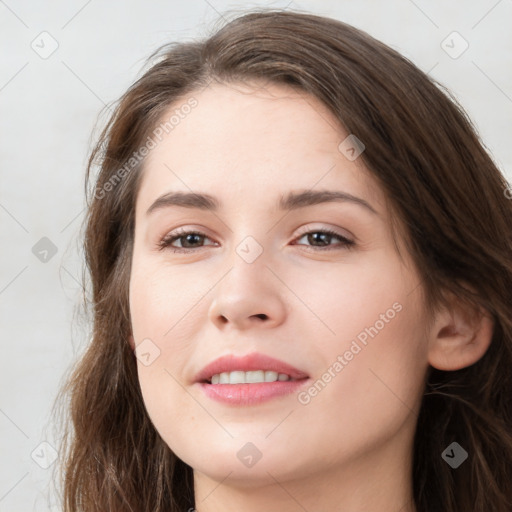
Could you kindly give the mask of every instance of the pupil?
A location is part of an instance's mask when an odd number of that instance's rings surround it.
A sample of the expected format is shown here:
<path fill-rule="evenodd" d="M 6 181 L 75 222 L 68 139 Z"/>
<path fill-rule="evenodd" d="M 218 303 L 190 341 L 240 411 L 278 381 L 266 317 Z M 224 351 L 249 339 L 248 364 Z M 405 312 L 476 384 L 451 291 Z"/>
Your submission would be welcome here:
<path fill-rule="evenodd" d="M 325 233 L 314 233 L 310 235 L 309 234 L 310 239 L 309 241 L 311 244 L 311 240 L 322 241 L 321 239 L 321 237 L 328 237 L 328 239 L 326 240 L 324 239 L 323 241 L 326 242 L 321 245 L 327 245 L 330 239 L 330 236 L 332 236 Z M 317 239 L 320 238 L 320 240 Z"/>
<path fill-rule="evenodd" d="M 190 234 L 185 237 L 187 247 L 190 242 L 190 237 L 200 237 L 200 235 L 194 234 Z M 193 242 L 192 240 L 192 244 L 193 246 Z"/>

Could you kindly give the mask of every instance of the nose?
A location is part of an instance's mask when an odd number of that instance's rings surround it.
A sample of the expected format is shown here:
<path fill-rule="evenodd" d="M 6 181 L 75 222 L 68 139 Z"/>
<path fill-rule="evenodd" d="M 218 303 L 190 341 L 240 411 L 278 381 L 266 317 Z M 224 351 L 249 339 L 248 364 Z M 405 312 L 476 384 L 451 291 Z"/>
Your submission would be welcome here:
<path fill-rule="evenodd" d="M 214 295 L 209 311 L 209 318 L 219 329 L 224 330 L 234 329 L 239 330 L 246 330 L 252 328 L 275 328 L 283 322 L 287 313 L 285 299 L 286 288 L 283 284 L 266 265 L 262 258 L 250 263 L 239 258 L 212 291 Z"/>

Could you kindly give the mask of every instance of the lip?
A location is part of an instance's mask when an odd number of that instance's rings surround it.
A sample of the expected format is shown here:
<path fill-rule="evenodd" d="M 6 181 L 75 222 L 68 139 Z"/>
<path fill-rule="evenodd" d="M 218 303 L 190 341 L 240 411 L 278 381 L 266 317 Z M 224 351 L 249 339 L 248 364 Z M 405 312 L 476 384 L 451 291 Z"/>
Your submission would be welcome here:
<path fill-rule="evenodd" d="M 195 377 L 195 382 L 204 383 L 214 375 L 225 372 L 238 371 L 245 371 L 268 370 L 289 375 L 293 379 L 299 380 L 309 377 L 306 373 L 280 360 L 258 353 L 253 353 L 240 357 L 229 355 L 223 356 L 215 360 L 203 368 Z"/>
<path fill-rule="evenodd" d="M 310 380 L 308 375 L 302 371 L 282 361 L 257 353 L 253 353 L 242 357 L 236 357 L 232 355 L 223 356 L 209 364 L 198 373 L 195 379 L 195 385 L 200 386 L 205 395 L 211 399 L 222 403 L 234 406 L 243 406 L 254 405 L 295 392 Z M 207 381 L 211 376 L 219 373 L 235 371 L 238 370 L 242 371 L 269 370 L 288 375 L 295 380 L 257 383 L 233 384 L 211 384 Z"/>

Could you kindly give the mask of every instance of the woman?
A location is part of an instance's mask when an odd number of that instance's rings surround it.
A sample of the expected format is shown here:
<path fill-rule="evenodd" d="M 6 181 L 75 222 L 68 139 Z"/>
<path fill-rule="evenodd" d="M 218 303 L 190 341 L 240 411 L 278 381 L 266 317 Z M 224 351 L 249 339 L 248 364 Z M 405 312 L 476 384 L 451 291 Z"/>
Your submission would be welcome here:
<path fill-rule="evenodd" d="M 395 51 L 358 30 L 339 21 L 305 13 L 269 10 L 241 15 L 204 41 L 173 44 L 160 50 L 160 59 L 124 94 L 90 158 L 88 173 L 96 162 L 101 167 L 89 197 L 84 249 L 93 287 L 94 328 L 91 342 L 62 393 L 70 395 L 71 431 L 63 439 L 64 510 L 161 511 L 273 510 L 486 511 L 510 511 L 512 504 L 512 410 L 511 405 L 512 203 L 506 198 L 507 182 L 485 151 L 464 111 L 431 79 Z"/>

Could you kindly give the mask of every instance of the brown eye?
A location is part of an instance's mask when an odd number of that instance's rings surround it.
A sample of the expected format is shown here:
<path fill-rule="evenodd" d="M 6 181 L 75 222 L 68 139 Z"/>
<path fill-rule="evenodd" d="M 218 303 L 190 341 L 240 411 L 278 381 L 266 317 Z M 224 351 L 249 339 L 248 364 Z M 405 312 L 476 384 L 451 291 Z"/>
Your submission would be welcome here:
<path fill-rule="evenodd" d="M 297 240 L 307 237 L 307 240 L 311 245 L 314 248 L 322 250 L 323 247 L 327 247 L 327 250 L 335 249 L 340 247 L 348 248 L 352 247 L 356 243 L 339 234 L 334 231 L 326 229 L 327 230 L 316 230 L 310 231 L 301 235 Z M 340 243 L 331 247 L 330 244 L 333 238 L 338 239 Z M 320 245 L 315 245 L 318 243 Z"/>
<path fill-rule="evenodd" d="M 169 249 L 175 252 L 187 252 L 201 247 L 198 243 L 204 242 L 204 238 L 209 238 L 203 233 L 195 231 L 180 231 L 178 232 L 172 233 L 163 238 L 158 244 L 159 250 Z M 173 242 L 180 240 L 181 247 L 174 246 Z"/>
<path fill-rule="evenodd" d="M 172 233 L 163 238 L 158 244 L 159 250 L 168 249 L 177 253 L 185 253 L 204 247 L 204 245 L 197 245 L 203 243 L 205 239 L 209 239 L 206 234 L 196 231 L 192 231 L 180 230 L 180 231 Z M 307 237 L 307 241 L 314 250 L 330 250 L 353 247 L 355 243 L 338 233 L 328 229 L 323 230 L 312 230 L 301 235 L 297 240 Z M 340 242 L 335 245 L 331 244 L 332 239 L 336 239 Z M 175 241 L 180 241 L 180 246 L 173 245 Z"/>

